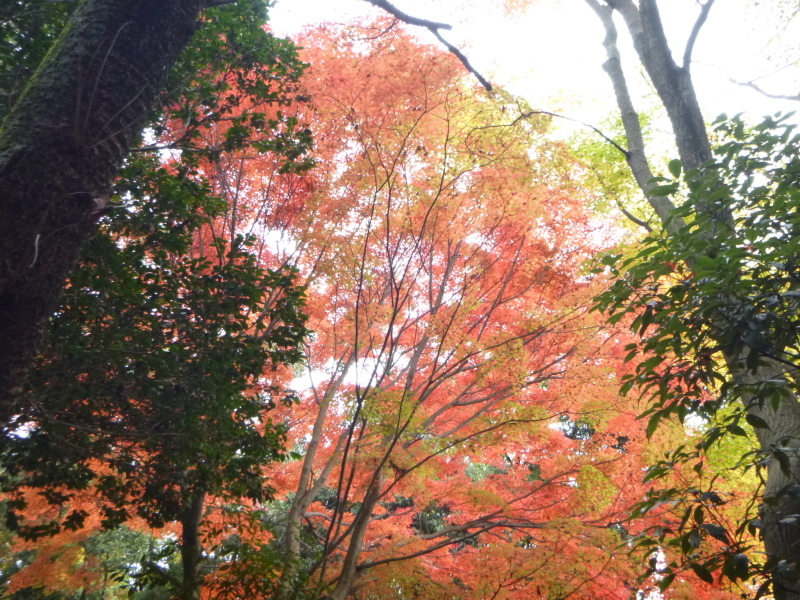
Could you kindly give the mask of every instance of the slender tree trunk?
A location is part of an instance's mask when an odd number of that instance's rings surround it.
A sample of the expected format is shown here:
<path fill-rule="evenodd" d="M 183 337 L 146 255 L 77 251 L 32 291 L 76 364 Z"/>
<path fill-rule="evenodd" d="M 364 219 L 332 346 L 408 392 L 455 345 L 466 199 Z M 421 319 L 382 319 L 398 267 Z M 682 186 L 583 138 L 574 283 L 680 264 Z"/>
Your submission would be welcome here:
<path fill-rule="evenodd" d="M 647 195 L 648 180 L 652 177 L 644 150 L 639 121 L 629 95 L 620 63 L 616 40 L 617 35 L 612 16 L 613 9 L 620 11 L 633 39 L 635 49 L 657 91 L 670 119 L 684 170 L 695 169 L 712 158 L 707 132 L 690 74 L 691 52 L 694 40 L 710 6 L 704 7 L 683 56 L 683 66 L 676 65 L 667 42 L 655 0 L 641 0 L 638 7 L 630 0 L 608 0 L 602 5 L 599 0 L 586 0 L 602 20 L 606 31 L 605 45 L 608 59 L 604 67 L 611 78 L 628 140 L 628 162 L 641 189 Z M 792 515 L 800 515 L 800 495 L 782 493 L 791 485 L 800 483 L 800 405 L 790 391 L 776 408 L 757 401 L 752 394 L 743 396 L 742 400 L 748 412 L 764 420 L 770 428 L 756 430 L 761 449 L 770 456 L 764 502 L 761 509 L 764 542 L 768 558 L 786 562 L 773 569 L 774 593 L 777 600 L 800 600 L 800 520 L 786 519 Z M 753 373 L 745 367 L 750 349 L 743 344 L 725 356 L 731 376 L 740 384 L 754 387 L 766 381 L 775 382 L 786 381 L 787 367 L 778 361 L 766 358 L 761 359 L 759 368 Z M 648 196 L 651 205 L 663 221 L 668 215 L 671 203 L 668 199 Z M 789 460 L 790 472 L 785 473 L 773 454 L 776 447 L 781 447 Z M 718 216 L 720 222 L 733 232 L 732 215 L 722 211 Z M 672 233 L 683 225 L 672 221 L 667 230 Z"/>
<path fill-rule="evenodd" d="M 330 600 L 345 600 L 350 594 L 358 576 L 358 564 L 363 548 L 364 539 L 372 517 L 372 512 L 381 496 L 384 479 L 380 474 L 373 482 L 372 486 L 366 493 L 358 514 L 353 525 L 348 544 L 348 548 L 335 589 L 330 596 Z"/>
<path fill-rule="evenodd" d="M 6 423 L 15 413 L 14 403 L 36 351 L 40 331 L 82 246 L 107 202 L 111 184 L 129 148 L 144 125 L 176 59 L 193 34 L 204 0 L 84 0 L 0 129 L 0 423 Z"/>
<path fill-rule="evenodd" d="M 202 556 L 202 546 L 200 538 L 200 525 L 205 504 L 205 492 L 193 491 L 190 495 L 188 504 L 185 508 L 185 514 L 181 522 L 182 526 L 181 546 L 182 568 L 183 575 L 181 600 L 199 600 L 202 583 L 202 577 L 200 571 Z"/>
<path fill-rule="evenodd" d="M 341 361 L 338 376 L 330 382 L 320 402 L 311 437 L 307 446 L 296 494 L 292 502 L 287 519 L 287 526 L 284 535 L 284 564 L 276 595 L 277 600 L 289 600 L 294 594 L 299 574 L 299 566 L 301 546 L 300 541 L 302 520 L 306 512 L 324 485 L 340 457 L 347 438 L 346 432 L 341 435 L 334 450 L 321 471 L 315 477 L 313 470 L 317 453 L 324 431 L 329 406 L 354 362 L 355 356 L 352 352 L 347 359 Z"/>

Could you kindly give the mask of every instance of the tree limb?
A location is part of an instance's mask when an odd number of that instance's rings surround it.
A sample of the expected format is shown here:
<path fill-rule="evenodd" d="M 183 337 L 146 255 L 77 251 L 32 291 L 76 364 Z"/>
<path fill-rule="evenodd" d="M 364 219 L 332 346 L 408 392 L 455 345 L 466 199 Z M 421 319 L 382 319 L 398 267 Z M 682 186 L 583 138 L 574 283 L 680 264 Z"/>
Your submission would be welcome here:
<path fill-rule="evenodd" d="M 371 4 L 386 11 L 398 19 L 408 24 L 427 28 L 432 31 L 442 29 L 451 30 L 452 26 L 448 24 L 432 21 L 411 16 L 402 11 L 386 0 L 366 0 Z"/>
<path fill-rule="evenodd" d="M 636 217 L 622 206 L 621 204 L 618 204 L 618 207 L 624 216 L 630 220 L 637 225 L 645 229 L 648 233 L 652 233 L 652 227 L 645 221 Z"/>
<path fill-rule="evenodd" d="M 690 68 L 691 57 L 694 46 L 699 33 L 707 18 L 709 12 L 715 0 L 707 0 L 706 3 L 701 5 L 701 11 L 692 29 L 685 48 L 683 59 L 683 69 L 688 72 Z"/>
<path fill-rule="evenodd" d="M 661 196 L 652 196 L 647 193 L 653 174 L 650 168 L 645 151 L 644 142 L 640 121 L 632 102 L 625 77 L 617 44 L 617 31 L 612 16 L 613 9 L 595 0 L 585 0 L 598 16 L 603 24 L 606 34 L 603 44 L 607 54 L 607 59 L 603 66 L 611 80 L 628 142 L 627 161 L 637 183 L 652 207 L 663 222 L 670 222 L 670 231 L 680 229 L 683 224 L 679 220 L 667 221 L 675 206 L 669 198 Z"/>
<path fill-rule="evenodd" d="M 476 77 L 483 87 L 488 91 L 492 91 L 493 88 L 490 82 L 479 73 L 471 64 L 465 55 L 457 48 L 442 37 L 440 30 L 451 30 L 452 26 L 448 24 L 432 21 L 411 16 L 399 9 L 387 0 L 365 0 L 371 4 L 386 11 L 397 19 L 407 24 L 426 28 L 453 54 L 457 57 L 465 68 Z"/>
<path fill-rule="evenodd" d="M 729 80 L 733 83 L 737 85 L 750 88 L 768 98 L 785 100 L 796 101 L 800 101 L 800 95 L 791 95 L 773 94 L 766 91 L 755 83 L 754 81 L 745 82 L 741 82 L 729 77 Z"/>

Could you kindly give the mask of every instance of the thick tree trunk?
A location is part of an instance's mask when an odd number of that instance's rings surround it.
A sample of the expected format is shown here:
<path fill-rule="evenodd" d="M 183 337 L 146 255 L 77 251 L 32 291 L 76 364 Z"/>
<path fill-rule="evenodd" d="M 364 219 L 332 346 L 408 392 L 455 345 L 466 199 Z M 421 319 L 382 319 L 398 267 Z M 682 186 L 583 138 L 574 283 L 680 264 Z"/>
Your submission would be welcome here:
<path fill-rule="evenodd" d="M 800 404 L 792 398 L 782 398 L 775 408 L 769 400 L 759 402 L 749 396 L 742 399 L 749 413 L 763 420 L 769 425 L 769 429 L 757 428 L 756 433 L 761 449 L 769 456 L 768 473 L 764 494 L 764 502 L 761 506 L 762 532 L 767 556 L 779 562 L 772 570 L 774 597 L 778 600 L 797 600 L 800 596 L 800 517 L 800 494 L 786 491 L 800 483 Z M 748 350 L 744 349 L 738 357 L 727 357 L 727 362 L 739 385 L 755 387 L 764 383 L 785 381 L 787 366 L 775 360 L 765 360 L 755 373 L 745 368 Z M 783 453 L 788 463 L 788 472 L 775 457 L 775 450 Z"/>
<path fill-rule="evenodd" d="M 193 34 L 204 0 L 85 0 L 33 78 L 11 114 L 5 119 L 0 130 L 0 423 L 6 423 L 15 413 L 14 401 L 22 386 L 25 373 L 35 355 L 39 333 L 76 258 L 107 200 L 112 181 L 133 141 L 140 132 L 174 62 Z"/>
<path fill-rule="evenodd" d="M 616 31 L 611 15 L 613 10 L 620 11 L 633 39 L 635 49 L 657 91 L 670 119 L 684 170 L 694 169 L 712 158 L 707 132 L 689 71 L 693 36 L 687 46 L 682 67 L 676 64 L 667 42 L 655 0 L 641 0 L 638 7 L 630 0 L 607 0 L 603 5 L 597 0 L 586 0 L 602 20 L 606 31 L 605 45 L 607 53 L 605 68 L 612 81 L 628 139 L 628 162 L 641 189 L 647 195 L 648 180 L 652 177 L 644 150 L 639 121 L 627 90 L 616 44 Z M 800 518 L 794 520 L 791 515 L 800 515 L 800 494 L 785 494 L 789 486 L 800 483 L 800 404 L 790 392 L 776 408 L 754 400 L 752 394 L 741 398 L 748 412 L 764 420 L 770 428 L 756 430 L 761 449 L 770 457 L 767 482 L 762 508 L 763 536 L 768 557 L 781 563 L 773 569 L 774 593 L 777 600 L 800 600 Z M 750 349 L 743 345 L 725 357 L 732 377 L 741 385 L 754 387 L 765 382 L 785 381 L 787 367 L 779 361 L 763 358 L 758 369 L 753 373 L 745 367 Z M 647 198 L 661 219 L 665 220 L 665 199 L 652 197 Z M 790 466 L 789 473 L 784 472 L 774 454 L 775 448 L 782 448 Z M 720 222 L 733 231 L 733 223 L 730 213 L 719 213 Z M 702 14 L 692 33 L 695 37 L 706 15 Z M 674 221 L 669 224 L 670 233 L 682 225 Z M 707 13 L 710 4 L 702 10 Z"/>

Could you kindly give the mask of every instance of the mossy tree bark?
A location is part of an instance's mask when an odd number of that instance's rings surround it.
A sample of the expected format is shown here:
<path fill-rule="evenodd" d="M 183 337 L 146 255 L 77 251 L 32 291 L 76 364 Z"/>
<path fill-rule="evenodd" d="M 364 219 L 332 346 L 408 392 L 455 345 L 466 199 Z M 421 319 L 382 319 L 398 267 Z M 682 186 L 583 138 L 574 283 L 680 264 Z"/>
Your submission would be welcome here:
<path fill-rule="evenodd" d="M 127 152 L 145 124 L 172 65 L 193 34 L 202 9 L 213 2 L 206 0 L 84 0 L 0 128 L 0 421 L 6 424 L 15 413 L 15 400 L 24 383 L 25 372 L 34 357 L 39 335 L 85 239 L 90 235 L 99 216 L 104 212 L 111 184 Z"/>

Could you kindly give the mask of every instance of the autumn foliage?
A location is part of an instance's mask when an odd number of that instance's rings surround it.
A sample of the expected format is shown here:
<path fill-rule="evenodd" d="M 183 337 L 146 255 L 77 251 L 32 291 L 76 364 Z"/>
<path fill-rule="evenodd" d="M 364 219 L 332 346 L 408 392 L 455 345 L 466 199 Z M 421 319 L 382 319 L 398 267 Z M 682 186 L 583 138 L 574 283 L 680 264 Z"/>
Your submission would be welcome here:
<path fill-rule="evenodd" d="M 588 310 L 605 281 L 591 274 L 585 263 L 613 242 L 603 232 L 607 222 L 588 208 L 578 166 L 563 145 L 548 139 L 546 118 L 517 119 L 519 102 L 501 92 L 490 94 L 474 87 L 453 57 L 382 23 L 367 28 L 320 28 L 305 35 L 303 59 L 311 65 L 301 80 L 302 93 L 286 112 L 289 129 L 306 123 L 314 135 L 313 170 L 290 169 L 279 144 L 226 146 L 239 117 L 252 108 L 245 99 L 236 103 L 231 119 L 215 123 L 191 139 L 217 150 L 201 154 L 186 177 L 205 184 L 227 207 L 192 232 L 191 252 L 216 259 L 242 236 L 252 236 L 247 259 L 277 274 L 293 268 L 305 289 L 309 336 L 292 374 L 263 376 L 292 387 L 300 402 L 287 407 L 275 402 L 246 424 L 276 423 L 286 445 L 260 468 L 270 494 L 209 493 L 202 499 L 203 597 L 347 598 L 627 598 L 636 593 L 639 568 L 626 543 L 635 532 L 663 518 L 662 512 L 629 523 L 628 508 L 643 497 L 642 475 L 647 459 L 636 407 L 618 394 L 625 338 Z M 21 571 L 12 588 L 93 589 L 80 568 L 59 581 L 39 578 L 31 568 Z M 78 550 L 100 525 L 87 498 L 79 508 L 91 516 L 79 532 L 66 531 L 44 543 Z M 177 119 L 162 134 L 166 142 L 184 137 Z M 252 375 L 243 394 L 267 385 Z M 58 559 L 74 565 L 83 560 L 64 552 Z M 276 286 L 273 296 L 259 300 L 272 307 L 281 293 Z M 285 119 L 273 106 L 264 118 Z M 39 558 L 54 555 L 41 544 Z"/>
<path fill-rule="evenodd" d="M 343 598 L 355 591 L 373 597 L 449 597 L 455 595 L 518 597 L 577 594 L 587 597 L 613 597 L 636 578 L 620 544 L 626 505 L 637 484 L 636 435 L 617 395 L 618 342 L 586 312 L 596 288 L 581 266 L 607 242 L 565 170 L 571 164 L 564 148 L 545 139 L 546 121 L 511 121 L 512 99 L 478 93 L 451 57 L 394 32 L 368 44 L 360 31 L 322 28 L 302 41 L 311 68 L 303 82 L 312 101 L 302 116 L 314 130 L 316 167 L 308 176 L 281 176 L 270 159 L 230 157 L 214 180 L 219 190 L 246 189 L 250 193 L 227 196 L 238 215 L 245 214 L 264 242 L 264 259 L 295 265 L 306 278 L 311 329 L 306 370 L 295 379 L 303 401 L 285 416 L 298 459 L 270 467 L 270 475 L 286 496 L 280 512 L 271 511 L 275 541 L 286 561 L 277 593 L 286 598 L 300 591 Z"/>

